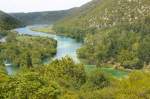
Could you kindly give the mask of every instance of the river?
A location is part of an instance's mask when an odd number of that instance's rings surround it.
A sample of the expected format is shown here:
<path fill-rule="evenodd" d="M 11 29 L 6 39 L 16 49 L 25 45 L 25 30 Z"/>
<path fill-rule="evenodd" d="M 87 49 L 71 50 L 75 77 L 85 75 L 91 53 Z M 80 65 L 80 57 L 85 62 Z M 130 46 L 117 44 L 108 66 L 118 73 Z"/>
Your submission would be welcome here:
<path fill-rule="evenodd" d="M 77 52 L 76 52 L 78 48 L 80 48 L 82 44 L 81 42 L 77 42 L 76 40 L 69 37 L 57 35 L 52 33 L 53 34 L 48 33 L 38 32 L 32 31 L 31 28 L 36 27 L 41 27 L 41 25 L 37 26 L 29 26 L 21 28 L 18 28 L 14 30 L 18 32 L 18 34 L 23 35 L 38 36 L 42 37 L 46 37 L 51 38 L 57 40 L 57 52 L 55 56 L 54 56 L 52 60 L 57 59 L 61 59 L 63 57 L 67 56 L 71 57 L 74 61 L 78 63 L 80 62 L 77 56 Z M 114 76 L 115 77 L 120 78 L 128 75 L 128 72 L 123 71 L 114 69 L 112 68 L 101 68 L 101 70 L 106 72 Z M 7 64 L 6 69 L 9 75 L 14 75 L 19 69 L 18 67 L 12 66 L 10 65 L 12 64 Z M 85 65 L 85 68 L 86 72 L 89 72 L 93 70 L 97 66 L 93 65 Z M 48 63 L 50 62 L 48 61 L 47 61 Z"/>
<path fill-rule="evenodd" d="M 39 26 L 26 26 L 28 27 L 18 28 L 14 30 L 17 32 L 19 33 L 17 34 L 24 35 L 28 35 L 35 36 L 46 37 L 51 38 L 57 40 L 57 52 L 53 59 L 61 59 L 63 57 L 68 56 L 72 58 L 75 62 L 80 62 L 78 58 L 77 59 L 77 55 L 76 50 L 81 47 L 82 43 L 81 42 L 77 42 L 76 40 L 69 37 L 63 36 L 52 34 L 40 32 L 36 32 L 31 30 L 30 28 L 35 27 L 41 27 Z M 5 67 L 7 68 L 6 69 L 9 75 L 11 75 L 15 73 L 19 68 L 9 65 Z"/>

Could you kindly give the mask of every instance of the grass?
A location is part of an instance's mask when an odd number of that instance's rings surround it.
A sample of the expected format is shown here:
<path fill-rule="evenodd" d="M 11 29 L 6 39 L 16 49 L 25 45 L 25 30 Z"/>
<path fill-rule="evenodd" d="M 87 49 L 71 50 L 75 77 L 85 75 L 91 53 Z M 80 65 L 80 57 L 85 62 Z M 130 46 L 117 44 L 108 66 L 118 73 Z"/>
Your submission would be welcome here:
<path fill-rule="evenodd" d="M 53 29 L 52 31 L 52 26 L 51 25 L 49 26 L 37 27 L 31 28 L 32 31 L 40 32 L 49 33 L 54 33 Z"/>

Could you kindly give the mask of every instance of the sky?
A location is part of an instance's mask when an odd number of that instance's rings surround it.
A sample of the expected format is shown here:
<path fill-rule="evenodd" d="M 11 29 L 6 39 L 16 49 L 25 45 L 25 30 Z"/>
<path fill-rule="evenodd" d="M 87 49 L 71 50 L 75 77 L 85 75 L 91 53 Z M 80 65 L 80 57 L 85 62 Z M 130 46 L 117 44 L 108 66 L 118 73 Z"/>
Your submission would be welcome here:
<path fill-rule="evenodd" d="M 5 12 L 29 12 L 44 11 L 50 11 L 63 10 L 75 7 L 78 7 L 92 0 L 0 0 L 0 10 L 4 11 Z"/>

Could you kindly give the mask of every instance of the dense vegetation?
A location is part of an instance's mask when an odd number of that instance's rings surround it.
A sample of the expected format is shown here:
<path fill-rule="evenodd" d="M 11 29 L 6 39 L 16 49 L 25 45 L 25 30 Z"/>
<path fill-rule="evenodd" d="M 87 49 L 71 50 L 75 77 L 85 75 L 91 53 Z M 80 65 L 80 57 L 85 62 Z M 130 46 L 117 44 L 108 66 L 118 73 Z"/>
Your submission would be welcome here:
<path fill-rule="evenodd" d="M 5 43 L 1 43 L 0 46 L 0 61 L 1 65 L 4 64 L 4 61 L 14 64 L 16 66 L 25 66 L 29 67 L 36 66 L 42 64 L 45 59 L 50 58 L 55 55 L 56 51 L 57 42 L 51 39 L 47 38 L 36 37 L 22 36 L 16 36 L 16 34 L 10 33 L 7 37 L 7 42 Z"/>
<path fill-rule="evenodd" d="M 83 6 L 84 7 L 79 8 L 79 12 L 77 12 L 71 16 L 70 16 L 59 22 L 54 25 L 54 30 L 58 33 L 60 33 L 68 35 L 77 39 L 82 40 L 84 39 L 84 44 L 83 46 L 78 52 L 79 57 L 86 63 L 93 64 L 97 64 L 95 65 L 100 66 L 104 63 L 108 63 L 117 64 L 116 66 L 123 66 L 124 68 L 137 69 L 145 67 L 145 68 L 149 68 L 150 60 L 150 6 L 150 1 L 148 0 L 94 0 L 88 4 Z"/>
<path fill-rule="evenodd" d="M 23 25 L 21 22 L 7 14 L 1 11 L 0 12 L 0 31 L 3 30 L 9 30 L 20 26 L 24 26 Z"/>
<path fill-rule="evenodd" d="M 28 25 L 39 24 L 52 24 L 57 21 L 61 19 L 62 19 L 67 16 L 71 13 L 72 9 L 68 9 L 70 10 L 55 11 L 52 11 L 38 12 L 22 13 L 10 13 L 10 15 L 14 17 L 24 23 Z"/>
<path fill-rule="evenodd" d="M 149 68 L 150 62 L 150 6 L 149 8 L 150 2 L 149 0 L 93 0 L 93 1 L 81 7 L 74 10 L 72 15 L 67 17 L 63 20 L 55 24 L 53 29 L 58 33 L 61 33 L 75 38 L 84 41 L 82 48 L 78 50 L 78 55 L 84 63 L 92 64 L 96 64 L 98 66 L 92 70 L 86 66 L 82 64 L 77 64 L 71 59 L 67 57 L 63 58 L 59 60 L 55 60 L 47 64 L 43 64 L 46 59 L 51 58 L 56 52 L 57 41 L 48 38 L 27 36 L 19 36 L 7 30 L 17 27 L 18 21 L 1 21 L 3 18 L 0 17 L 0 36 L 6 37 L 6 42 L 0 44 L 0 99 L 150 99 L 150 73 L 149 69 L 133 71 L 127 75 L 121 78 L 117 78 L 103 70 L 101 66 L 103 67 L 109 64 L 115 64 L 116 68 L 119 66 L 126 68 L 134 69 Z M 4 67 L 4 61 L 12 64 L 18 66 L 23 67 L 14 75 L 8 75 Z M 45 27 L 36 31 L 43 31 L 45 32 L 50 30 L 50 27 Z M 35 20 L 40 22 L 36 17 L 34 21 L 28 20 L 27 22 L 31 21 L 32 22 L 27 24 L 33 24 Z M 1 11 L 0 14 L 1 17 Z"/>
<path fill-rule="evenodd" d="M 11 33 L 9 30 L 19 27 L 23 26 L 23 23 L 22 23 L 16 19 L 9 15 L 1 11 L 0 12 L 0 43 L 2 38 L 3 39 L 10 33 Z"/>
<path fill-rule="evenodd" d="M 0 98 L 3 99 L 57 99 L 149 99 L 150 97 L 150 91 L 149 93 L 150 86 L 149 82 L 150 78 L 150 73 L 148 72 L 137 71 L 130 74 L 128 78 L 124 78 L 123 80 L 119 80 L 114 78 L 110 75 L 106 74 L 106 73 L 99 70 L 99 69 L 92 71 L 88 76 L 86 73 L 83 65 L 79 64 L 75 64 L 70 58 L 64 58 L 62 59 L 53 61 L 51 64 L 30 69 L 24 69 L 14 76 L 8 76 L 2 69 L 0 72 Z"/>

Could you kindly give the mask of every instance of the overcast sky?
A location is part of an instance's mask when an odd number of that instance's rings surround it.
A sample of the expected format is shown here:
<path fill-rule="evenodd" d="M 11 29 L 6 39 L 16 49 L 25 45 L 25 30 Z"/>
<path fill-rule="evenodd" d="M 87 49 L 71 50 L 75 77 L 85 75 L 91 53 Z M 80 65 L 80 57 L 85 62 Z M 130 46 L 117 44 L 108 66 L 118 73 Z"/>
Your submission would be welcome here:
<path fill-rule="evenodd" d="M 87 2 L 92 1 L 90 0 L 0 0 L 0 10 L 7 12 L 28 12 L 43 11 L 47 11 L 60 10 L 69 9 L 69 8 L 81 6 L 81 5 L 86 3 Z"/>

